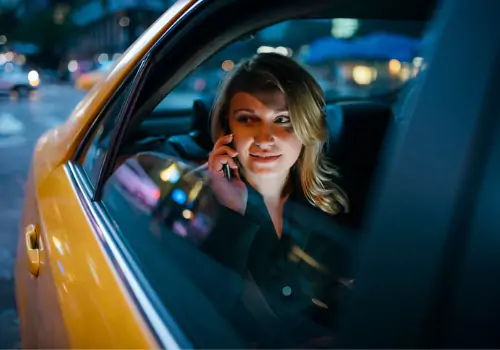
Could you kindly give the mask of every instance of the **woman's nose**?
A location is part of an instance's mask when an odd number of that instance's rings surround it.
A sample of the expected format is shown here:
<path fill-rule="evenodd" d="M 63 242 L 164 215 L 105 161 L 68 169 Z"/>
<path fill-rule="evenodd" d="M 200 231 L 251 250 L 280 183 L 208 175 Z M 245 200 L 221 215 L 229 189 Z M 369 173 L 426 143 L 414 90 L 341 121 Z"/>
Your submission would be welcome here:
<path fill-rule="evenodd" d="M 265 123 L 263 123 L 258 127 L 256 128 L 256 132 L 254 138 L 256 144 L 262 147 L 263 146 L 270 145 L 274 144 L 274 134 L 272 126 Z"/>

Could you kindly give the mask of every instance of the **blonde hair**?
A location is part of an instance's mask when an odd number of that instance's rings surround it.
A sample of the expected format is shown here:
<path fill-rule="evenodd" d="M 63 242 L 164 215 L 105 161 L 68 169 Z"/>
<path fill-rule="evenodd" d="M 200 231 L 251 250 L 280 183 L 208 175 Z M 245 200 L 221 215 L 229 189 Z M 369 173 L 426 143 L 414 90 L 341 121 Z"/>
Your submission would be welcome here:
<path fill-rule="evenodd" d="M 348 212 L 349 205 L 346 193 L 331 179 L 339 175 L 337 169 L 328 162 L 324 155 L 325 144 L 328 139 L 328 135 L 325 117 L 325 103 L 322 89 L 311 75 L 295 61 L 282 55 L 273 53 L 259 54 L 237 66 L 233 71 L 228 74 L 222 83 L 215 101 L 211 116 L 211 134 L 214 141 L 219 138 L 222 132 L 227 128 L 229 103 L 233 95 L 238 92 L 243 92 L 253 93 L 267 91 L 282 91 L 285 95 L 293 129 L 303 146 L 300 156 L 296 165 L 303 192 L 310 203 L 329 214 L 337 214 L 342 211 Z"/>

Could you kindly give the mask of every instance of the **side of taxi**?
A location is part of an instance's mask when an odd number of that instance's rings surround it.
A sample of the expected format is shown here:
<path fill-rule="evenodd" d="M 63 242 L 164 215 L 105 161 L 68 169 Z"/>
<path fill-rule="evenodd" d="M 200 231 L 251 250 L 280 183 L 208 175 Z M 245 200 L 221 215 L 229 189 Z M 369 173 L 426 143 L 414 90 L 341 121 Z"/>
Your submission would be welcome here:
<path fill-rule="evenodd" d="M 278 33 L 297 21 L 352 19 L 417 23 L 423 36 L 421 54 L 424 64 L 414 81 L 384 97 L 333 100 L 327 108 L 335 159 L 349 176 L 346 184 L 356 202 L 353 220 L 347 223 L 362 239 L 356 258 L 357 271 L 354 289 L 340 315 L 332 346 L 361 348 L 492 347 L 500 345 L 496 326 L 500 321 L 498 272 L 500 240 L 499 202 L 500 144 L 498 57 L 500 46 L 500 22 L 496 17 L 500 4 L 494 0 L 477 3 L 466 0 L 448 0 L 438 7 L 433 1 L 352 1 L 296 0 L 267 2 L 252 0 L 178 1 L 127 50 L 107 75 L 81 101 L 66 123 L 42 136 L 36 146 L 27 189 L 16 263 L 16 293 L 24 348 L 232 348 L 255 347 L 262 332 L 269 332 L 272 322 L 259 324 L 240 322 L 240 315 L 230 314 L 231 296 L 228 290 L 234 278 L 183 238 L 191 232 L 202 234 L 214 219 L 209 206 L 184 209 L 198 183 L 195 178 L 189 188 L 172 187 L 158 195 L 157 181 L 174 184 L 187 168 L 155 153 L 179 157 L 191 164 L 201 164 L 212 146 L 206 127 L 214 91 L 205 91 L 201 73 L 194 91 L 181 89 L 182 83 L 201 64 L 209 71 L 215 62 L 230 70 L 233 53 L 272 47 L 281 52 L 279 41 L 292 40 Z M 123 183 L 155 173 L 139 190 Z M 289 346 L 294 333 L 274 334 L 278 345 Z M 410 64 L 401 59 L 404 74 L 398 70 L 396 78 L 407 81 Z M 321 347 L 322 339 L 312 339 L 310 343 L 293 344 L 298 347 Z M 269 41 L 270 45 L 246 46 L 254 37 Z M 374 71 L 366 62 L 356 62 L 365 68 L 350 71 Z M 166 234 L 166 221 L 174 228 Z M 137 162 L 143 170 L 133 172 Z M 223 51 L 236 43 L 233 51 Z"/>

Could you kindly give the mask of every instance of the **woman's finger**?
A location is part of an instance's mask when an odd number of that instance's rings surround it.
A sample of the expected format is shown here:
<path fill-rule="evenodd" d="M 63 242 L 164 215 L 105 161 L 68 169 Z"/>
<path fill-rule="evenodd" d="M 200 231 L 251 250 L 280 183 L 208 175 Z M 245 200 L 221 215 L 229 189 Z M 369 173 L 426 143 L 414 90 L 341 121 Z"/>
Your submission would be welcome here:
<path fill-rule="evenodd" d="M 236 169 L 239 167 L 238 166 L 233 158 L 228 155 L 221 155 L 214 157 L 210 163 L 209 164 L 209 170 L 217 172 L 221 171 L 224 164 L 228 164 L 231 169 Z"/>
<path fill-rule="evenodd" d="M 233 148 L 229 146 L 222 146 L 218 148 L 213 150 L 209 156 L 210 157 L 226 154 L 233 158 L 237 156 L 238 154 L 238 152 Z"/>
<path fill-rule="evenodd" d="M 215 143 L 213 149 L 214 150 L 224 145 L 229 143 L 233 140 L 233 136 L 232 134 L 228 134 L 228 135 L 223 136 L 218 139 Z"/>

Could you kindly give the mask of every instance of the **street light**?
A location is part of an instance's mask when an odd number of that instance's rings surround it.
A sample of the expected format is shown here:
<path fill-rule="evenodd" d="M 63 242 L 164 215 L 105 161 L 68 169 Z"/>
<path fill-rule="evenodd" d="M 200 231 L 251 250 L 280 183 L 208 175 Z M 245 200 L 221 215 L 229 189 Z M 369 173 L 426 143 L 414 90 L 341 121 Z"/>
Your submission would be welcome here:
<path fill-rule="evenodd" d="M 119 25 L 122 27 L 126 27 L 130 25 L 130 21 L 129 17 L 125 16 L 121 17 L 119 21 Z"/>
<path fill-rule="evenodd" d="M 4 35 L 0 35 L 0 45 L 3 45 L 7 43 L 7 37 Z"/>

